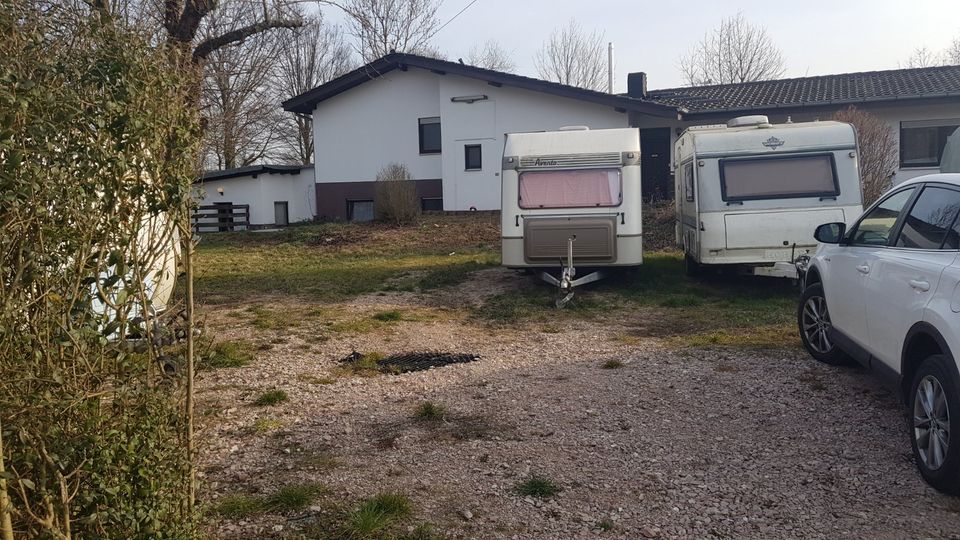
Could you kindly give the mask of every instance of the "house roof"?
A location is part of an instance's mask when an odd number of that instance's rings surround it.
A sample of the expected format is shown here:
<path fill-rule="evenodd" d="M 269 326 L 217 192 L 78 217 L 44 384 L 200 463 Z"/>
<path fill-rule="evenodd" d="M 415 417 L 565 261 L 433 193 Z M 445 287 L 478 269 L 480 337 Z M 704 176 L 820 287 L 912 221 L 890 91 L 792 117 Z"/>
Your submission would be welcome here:
<path fill-rule="evenodd" d="M 288 111 L 309 115 L 320 102 L 398 69 L 405 72 L 410 66 L 428 70 L 440 75 L 452 74 L 485 81 L 492 86 L 509 86 L 609 106 L 624 112 L 630 111 L 670 118 L 678 118 L 678 107 L 664 103 L 658 103 L 644 98 L 605 93 L 519 75 L 501 72 L 464 64 L 404 53 L 390 53 L 359 68 L 320 86 L 283 102 L 283 108 Z"/>
<path fill-rule="evenodd" d="M 253 176 L 260 174 L 297 174 L 303 170 L 308 169 L 312 169 L 314 165 L 253 165 L 249 166 L 225 170 L 218 170 L 206 171 L 199 180 L 201 181 L 216 180 L 223 180 L 236 177 Z"/>
<path fill-rule="evenodd" d="M 647 92 L 646 98 L 663 104 L 686 109 L 685 116 L 707 113 L 756 111 L 762 109 L 792 108 L 955 97 L 960 97 L 960 66 L 935 67 L 864 72 L 731 84 L 662 89 Z"/>

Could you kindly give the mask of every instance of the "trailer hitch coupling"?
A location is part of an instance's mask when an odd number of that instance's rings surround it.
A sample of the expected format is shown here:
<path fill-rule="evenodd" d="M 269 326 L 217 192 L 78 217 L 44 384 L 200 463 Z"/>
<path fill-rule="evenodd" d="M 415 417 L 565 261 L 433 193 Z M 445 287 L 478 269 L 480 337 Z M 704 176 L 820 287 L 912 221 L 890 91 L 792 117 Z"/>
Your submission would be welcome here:
<path fill-rule="evenodd" d="M 574 288 L 577 286 L 597 281 L 605 277 L 604 273 L 599 271 L 595 271 L 576 280 L 576 270 L 573 260 L 573 243 L 576 239 L 576 235 L 573 235 L 568 238 L 567 249 L 567 256 L 566 261 L 560 259 L 561 269 L 560 277 L 559 279 L 547 272 L 540 272 L 541 279 L 553 285 L 557 286 L 557 293 L 555 302 L 556 308 L 563 308 L 574 296 Z"/>

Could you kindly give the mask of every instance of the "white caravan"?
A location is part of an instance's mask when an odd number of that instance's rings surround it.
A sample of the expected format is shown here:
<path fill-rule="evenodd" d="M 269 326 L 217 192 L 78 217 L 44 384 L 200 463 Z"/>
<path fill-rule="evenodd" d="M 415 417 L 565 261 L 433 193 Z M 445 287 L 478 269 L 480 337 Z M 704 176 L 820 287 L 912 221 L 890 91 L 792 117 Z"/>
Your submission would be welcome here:
<path fill-rule="evenodd" d="M 639 130 L 631 128 L 591 130 L 577 125 L 550 132 L 506 134 L 502 172 L 501 209 L 502 265 L 512 268 L 539 270 L 541 278 L 559 287 L 558 306 L 562 305 L 572 297 L 573 287 L 600 279 L 603 275 L 599 268 L 636 266 L 642 264 L 640 145 Z M 592 273 L 576 278 L 575 264 L 595 269 Z M 558 278 L 545 270 L 552 267 L 560 269 Z"/>
<path fill-rule="evenodd" d="M 813 252 L 817 243 L 812 234 L 818 225 L 831 222 L 850 222 L 862 213 L 862 200 L 857 156 L 858 150 L 855 130 L 851 124 L 827 121 L 771 125 L 765 115 L 734 118 L 725 125 L 688 128 L 675 144 L 675 190 L 677 244 L 684 248 L 688 274 L 694 275 L 705 265 L 740 265 L 740 269 L 755 275 L 797 278 L 795 262 Z"/>

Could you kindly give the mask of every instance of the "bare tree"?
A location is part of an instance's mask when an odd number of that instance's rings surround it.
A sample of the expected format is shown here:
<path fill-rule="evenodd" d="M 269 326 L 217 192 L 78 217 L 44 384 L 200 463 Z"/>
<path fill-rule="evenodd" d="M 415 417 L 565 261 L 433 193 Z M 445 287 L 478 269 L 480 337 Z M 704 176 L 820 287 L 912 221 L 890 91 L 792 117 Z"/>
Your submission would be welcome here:
<path fill-rule="evenodd" d="M 368 62 L 394 51 L 419 54 L 431 52 L 430 40 L 440 27 L 437 11 L 440 3 L 436 0 L 332 0 L 320 2 L 338 7 L 348 15 L 350 32 L 357 41 L 356 48 L 364 62 Z"/>
<path fill-rule="evenodd" d="M 274 86 L 281 100 L 289 99 L 330 81 L 349 71 L 355 67 L 350 46 L 346 42 L 342 30 L 337 26 L 326 25 L 320 16 L 306 20 L 303 27 L 294 31 L 291 39 L 286 42 L 276 61 L 276 75 Z M 284 161 L 308 164 L 313 161 L 314 152 L 311 115 L 293 114 L 284 116 L 280 132 L 281 149 L 278 158 Z"/>
<path fill-rule="evenodd" d="M 535 56 L 535 65 L 540 78 L 568 85 L 595 90 L 604 90 L 606 86 L 606 65 L 602 33 L 595 31 L 588 33 L 572 18 L 566 26 L 555 29 L 549 38 Z"/>
<path fill-rule="evenodd" d="M 944 63 L 947 65 L 960 65 L 960 37 L 955 38 L 944 52 Z"/>
<path fill-rule="evenodd" d="M 489 40 L 480 45 L 474 45 L 470 50 L 467 57 L 466 63 L 470 65 L 492 70 L 511 73 L 515 71 L 516 65 L 506 50 L 497 42 L 493 40 Z"/>
<path fill-rule="evenodd" d="M 687 83 L 691 85 L 726 84 L 775 79 L 781 77 L 785 70 L 783 57 L 764 27 L 754 25 L 745 19 L 741 12 L 735 16 L 723 20 L 719 26 L 707 35 L 680 59 L 680 66 Z"/>
<path fill-rule="evenodd" d="M 864 207 L 873 202 L 889 188 L 898 164 L 898 149 L 896 136 L 890 125 L 873 115 L 853 107 L 836 112 L 832 119 L 852 124 L 856 128 L 859 151 L 858 161 L 860 172 Z"/>
<path fill-rule="evenodd" d="M 207 123 L 205 132 L 204 161 L 208 168 L 228 169 L 250 165 L 267 157 L 277 142 L 280 110 L 270 85 L 275 73 L 275 66 L 281 49 L 279 35 L 271 32 L 262 32 L 248 36 L 245 40 L 212 50 L 205 58 L 201 108 Z M 211 36 L 226 35 L 250 23 L 248 9 L 240 0 L 228 0 L 208 16 L 199 35 L 201 42 L 206 42 Z"/>
<path fill-rule="evenodd" d="M 924 46 L 915 48 L 911 55 L 906 61 L 902 67 L 909 68 L 922 68 L 938 66 L 943 64 L 943 55 L 937 53 Z"/>

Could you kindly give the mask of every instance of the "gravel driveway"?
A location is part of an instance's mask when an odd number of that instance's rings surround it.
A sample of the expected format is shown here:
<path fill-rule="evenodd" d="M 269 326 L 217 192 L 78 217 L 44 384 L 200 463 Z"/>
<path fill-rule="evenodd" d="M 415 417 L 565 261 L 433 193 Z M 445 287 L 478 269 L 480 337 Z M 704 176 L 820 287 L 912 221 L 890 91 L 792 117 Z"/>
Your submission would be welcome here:
<path fill-rule="evenodd" d="M 490 328 L 453 317 L 402 322 L 385 329 L 315 343 L 307 331 L 274 331 L 274 344 L 247 367 L 206 372 L 200 383 L 202 420 L 203 499 L 212 504 L 224 494 L 242 491 L 266 492 L 288 483 L 318 482 L 327 487 L 326 499 L 348 503 L 384 490 L 406 493 L 413 502 L 417 521 L 429 521 L 447 538 L 960 538 L 960 499 L 942 496 L 923 483 L 911 461 L 904 416 L 894 396 L 862 372 L 819 365 L 795 347 L 772 351 L 672 349 L 654 338 L 627 345 L 613 337 L 638 314 L 623 314 L 621 321 L 575 322 L 561 328 Z M 341 376 L 327 381 L 339 357 L 356 350 L 423 350 L 424 344 L 433 349 L 481 354 L 481 361 L 422 372 L 372 377 Z M 213 534 L 227 538 L 298 537 L 301 528 L 324 516 L 324 505 L 297 513 L 219 521 Z M 542 499 L 516 495 L 514 486 L 536 473 L 563 488 L 555 497 Z M 211 313 L 211 324 L 227 337 L 249 337 L 251 329 L 222 313 Z M 412 418 L 415 407 L 426 399 L 448 410 L 443 421 L 425 423 Z M 259 392 L 282 387 L 290 401 L 267 409 L 250 405 Z M 384 304 L 368 297 L 349 307 L 376 310 L 397 308 L 397 297 Z M 271 433 L 256 433 L 266 417 L 280 427 Z M 607 360 L 621 360 L 622 368 L 601 368 Z M 315 456 L 330 458 L 320 466 Z"/>

